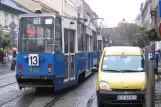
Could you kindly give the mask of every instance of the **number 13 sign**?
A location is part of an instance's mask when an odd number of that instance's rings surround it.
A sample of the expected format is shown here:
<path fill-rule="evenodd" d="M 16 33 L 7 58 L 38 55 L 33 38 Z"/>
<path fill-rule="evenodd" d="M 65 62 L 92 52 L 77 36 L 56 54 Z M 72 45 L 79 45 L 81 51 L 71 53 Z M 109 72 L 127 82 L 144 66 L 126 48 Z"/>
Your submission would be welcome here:
<path fill-rule="evenodd" d="M 29 54 L 28 59 L 29 57 L 28 62 L 29 60 L 29 66 L 39 66 L 39 58 L 38 54 Z"/>

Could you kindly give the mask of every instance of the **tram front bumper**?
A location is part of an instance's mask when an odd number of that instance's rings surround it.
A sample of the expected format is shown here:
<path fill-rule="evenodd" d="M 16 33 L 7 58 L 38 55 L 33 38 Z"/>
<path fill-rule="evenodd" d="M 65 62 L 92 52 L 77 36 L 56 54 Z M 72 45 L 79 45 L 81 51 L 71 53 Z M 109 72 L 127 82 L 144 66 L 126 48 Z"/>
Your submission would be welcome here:
<path fill-rule="evenodd" d="M 35 76 L 31 75 L 33 76 L 29 75 L 31 76 L 27 75 L 16 75 L 16 77 L 19 87 L 23 88 L 24 87 L 54 87 L 54 81 L 53 83 L 54 77 L 53 75 L 50 76 L 48 75 L 44 76 L 46 75 L 40 76 Z"/>

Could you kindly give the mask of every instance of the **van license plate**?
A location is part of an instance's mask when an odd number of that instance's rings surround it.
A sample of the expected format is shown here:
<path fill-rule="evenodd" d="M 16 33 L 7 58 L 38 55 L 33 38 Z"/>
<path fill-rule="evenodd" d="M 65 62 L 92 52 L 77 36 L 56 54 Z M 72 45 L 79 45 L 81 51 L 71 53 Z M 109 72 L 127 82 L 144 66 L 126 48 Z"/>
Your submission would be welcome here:
<path fill-rule="evenodd" d="M 137 100 L 137 96 L 135 95 L 118 95 L 117 98 L 117 100 Z"/>

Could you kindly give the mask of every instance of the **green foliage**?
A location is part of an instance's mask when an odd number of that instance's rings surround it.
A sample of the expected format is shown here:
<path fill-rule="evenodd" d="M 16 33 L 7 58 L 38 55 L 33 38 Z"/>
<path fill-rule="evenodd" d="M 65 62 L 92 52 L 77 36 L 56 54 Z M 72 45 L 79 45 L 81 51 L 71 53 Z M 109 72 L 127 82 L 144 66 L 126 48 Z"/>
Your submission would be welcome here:
<path fill-rule="evenodd" d="M 3 48 L 10 47 L 10 43 L 9 34 L 6 34 L 2 31 L 0 31 L 0 47 Z"/>
<path fill-rule="evenodd" d="M 138 34 L 139 30 L 140 27 L 135 24 L 131 23 L 123 23 L 122 25 L 115 28 L 113 28 L 113 32 L 110 34 L 110 38 L 113 42 L 114 40 L 114 45 L 129 46 L 134 46 L 138 43 L 136 43 L 137 39 L 135 35 Z"/>
<path fill-rule="evenodd" d="M 139 29 L 139 33 L 134 36 L 137 38 L 136 41 L 136 46 L 138 46 L 142 48 L 145 47 L 146 44 L 148 40 L 147 30 L 146 27 L 140 27 Z"/>
<path fill-rule="evenodd" d="M 161 38 L 158 34 L 156 29 L 152 29 L 149 31 L 147 31 L 148 39 L 151 41 L 160 41 L 161 39 Z"/>
<path fill-rule="evenodd" d="M 145 47 L 148 42 L 153 41 L 160 41 L 161 39 L 160 35 L 159 37 L 156 29 L 152 29 L 148 31 L 147 31 L 146 27 L 140 27 L 139 33 L 137 34 L 136 35 L 137 39 L 136 44 L 136 46 L 138 46 L 142 48 Z"/>
<path fill-rule="evenodd" d="M 110 33 L 110 38 L 113 42 L 114 40 L 115 45 L 133 46 L 138 46 L 142 48 L 146 46 L 151 41 L 160 41 L 161 39 L 160 35 L 159 37 L 158 29 L 152 29 L 148 31 L 146 27 L 142 27 L 138 26 L 135 24 L 127 23 L 123 23 L 122 25 L 115 28 L 113 28 L 113 31 L 111 35 Z"/>

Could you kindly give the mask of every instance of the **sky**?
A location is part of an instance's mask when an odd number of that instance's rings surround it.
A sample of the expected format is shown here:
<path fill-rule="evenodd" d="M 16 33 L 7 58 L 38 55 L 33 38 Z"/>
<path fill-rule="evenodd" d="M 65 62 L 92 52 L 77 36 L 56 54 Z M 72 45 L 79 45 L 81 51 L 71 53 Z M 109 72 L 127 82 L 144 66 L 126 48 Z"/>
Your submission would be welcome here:
<path fill-rule="evenodd" d="M 136 17 L 140 12 L 140 7 L 141 3 L 145 0 L 85 0 L 89 5 L 93 11 L 95 11 L 100 18 L 104 18 L 104 19 L 103 23 L 107 23 L 105 24 L 109 27 L 113 27 L 117 26 L 118 23 L 124 19 L 128 22 L 134 22 Z"/>

